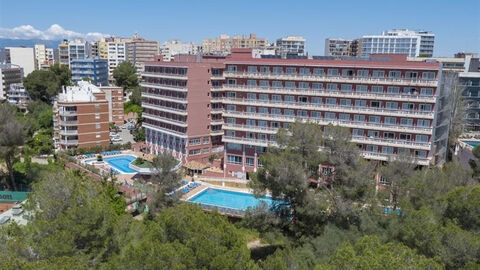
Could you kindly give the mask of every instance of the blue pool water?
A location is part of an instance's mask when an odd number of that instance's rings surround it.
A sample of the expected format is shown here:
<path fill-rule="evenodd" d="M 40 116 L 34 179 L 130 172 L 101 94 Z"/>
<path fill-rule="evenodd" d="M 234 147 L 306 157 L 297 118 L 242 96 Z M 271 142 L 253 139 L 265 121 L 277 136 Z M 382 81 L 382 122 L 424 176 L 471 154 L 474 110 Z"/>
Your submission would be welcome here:
<path fill-rule="evenodd" d="M 254 207 L 260 204 L 261 200 L 271 206 L 273 201 L 270 197 L 255 198 L 253 194 L 229 191 L 211 188 L 206 189 L 192 198 L 187 201 L 191 202 L 217 206 L 241 210 L 245 210 L 250 207 Z"/>
<path fill-rule="evenodd" d="M 121 173 L 136 173 L 136 171 L 130 168 L 129 169 L 129 165 L 134 159 L 135 161 L 136 157 L 127 155 L 121 155 L 123 156 L 108 157 L 104 158 L 105 163 L 106 162 L 115 169 Z"/>
<path fill-rule="evenodd" d="M 464 142 L 473 147 L 475 147 L 479 145 L 480 145 L 480 141 L 464 141 Z"/>

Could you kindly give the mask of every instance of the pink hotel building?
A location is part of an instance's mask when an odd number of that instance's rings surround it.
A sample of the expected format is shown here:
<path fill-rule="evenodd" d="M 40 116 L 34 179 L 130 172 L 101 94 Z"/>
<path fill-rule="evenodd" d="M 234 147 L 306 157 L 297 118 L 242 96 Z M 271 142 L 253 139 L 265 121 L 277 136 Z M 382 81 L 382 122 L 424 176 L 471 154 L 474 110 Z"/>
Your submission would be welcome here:
<path fill-rule="evenodd" d="M 331 124 L 349 127 L 352 133 L 352 141 L 358 145 L 366 159 L 384 161 L 400 153 L 408 153 L 415 157 L 418 164 L 426 166 L 444 163 L 448 134 L 449 114 L 446 96 L 447 87 L 442 82 L 441 64 L 407 61 L 406 55 L 372 55 L 370 59 L 293 59 L 253 58 L 250 49 L 234 49 L 229 57 L 178 56 L 171 62 L 156 61 L 146 63 L 143 78 L 143 103 L 147 144 L 152 154 L 167 149 L 184 162 L 195 160 L 206 162 L 212 154 L 223 154 L 224 176 L 243 175 L 256 170 L 261 165 L 258 158 L 271 144 L 275 144 L 275 134 L 280 127 L 286 128 L 297 119 L 318 123 L 323 126 Z"/>

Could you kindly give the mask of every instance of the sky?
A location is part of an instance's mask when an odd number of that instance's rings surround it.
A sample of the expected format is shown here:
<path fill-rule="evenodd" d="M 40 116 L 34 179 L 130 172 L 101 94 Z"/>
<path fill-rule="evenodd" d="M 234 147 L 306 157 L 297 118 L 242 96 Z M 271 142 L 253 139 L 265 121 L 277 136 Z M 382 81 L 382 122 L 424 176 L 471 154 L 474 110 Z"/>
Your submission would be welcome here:
<path fill-rule="evenodd" d="M 301 35 L 307 39 L 307 51 L 312 55 L 323 55 L 325 39 L 330 37 L 355 38 L 364 35 L 380 34 L 383 30 L 405 28 L 417 30 L 427 30 L 436 33 L 434 56 L 451 56 L 460 51 L 480 52 L 480 0 L 354 0 L 332 1 L 314 0 L 310 1 L 294 0 L 287 1 L 281 0 L 264 1 L 260 0 L 184 0 L 170 1 L 138 0 L 134 1 L 120 0 L 86 0 L 78 1 L 60 0 L 0 0 L 0 38 L 16 38 L 39 37 L 46 39 L 61 39 L 61 37 L 83 37 L 93 39 L 106 35 L 129 37 L 136 33 L 145 38 L 161 41 L 176 39 L 200 43 L 205 38 L 214 38 L 224 33 L 230 35 L 255 33 L 259 37 L 265 37 L 271 42 L 282 36 L 291 35 Z"/>

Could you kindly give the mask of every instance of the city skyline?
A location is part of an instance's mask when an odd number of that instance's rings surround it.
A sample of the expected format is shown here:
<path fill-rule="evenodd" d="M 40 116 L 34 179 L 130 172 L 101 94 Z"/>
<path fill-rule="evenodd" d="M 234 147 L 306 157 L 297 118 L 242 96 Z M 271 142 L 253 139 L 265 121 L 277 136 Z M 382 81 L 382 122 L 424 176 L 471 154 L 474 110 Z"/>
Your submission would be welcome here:
<path fill-rule="evenodd" d="M 143 37 L 160 41 L 178 39 L 186 42 L 191 41 L 201 44 L 202 39 L 216 37 L 221 34 L 238 35 L 253 33 L 266 38 L 273 43 L 277 38 L 289 35 L 301 35 L 307 39 L 306 50 L 312 55 L 323 55 L 325 38 L 355 38 L 365 35 L 379 34 L 384 30 L 404 28 L 430 31 L 436 34 L 434 56 L 450 56 L 459 51 L 479 52 L 480 34 L 480 25 L 475 12 L 480 6 L 479 2 L 466 0 L 458 2 L 436 1 L 435 8 L 431 8 L 433 1 L 414 2 L 405 0 L 400 7 L 397 3 L 372 1 L 368 4 L 349 1 L 334 4 L 306 1 L 293 7 L 284 1 L 266 2 L 243 1 L 241 6 L 226 2 L 210 1 L 203 3 L 192 1 L 182 1 L 157 3 L 152 1 L 136 7 L 137 12 L 132 15 L 130 3 L 117 1 L 113 10 L 110 3 L 97 2 L 80 6 L 58 1 L 31 2 L 23 1 L 0 1 L 0 36 L 6 38 L 25 37 L 29 36 L 50 38 L 83 36 L 92 39 L 97 39 L 103 35 L 130 36 L 137 33 Z M 73 16 L 68 10 L 74 10 L 78 14 L 91 14 L 87 17 L 96 19 L 87 21 L 83 15 Z M 402 16 L 392 16 L 391 10 L 395 10 L 395 14 Z M 339 13 L 345 18 L 339 20 Z"/>

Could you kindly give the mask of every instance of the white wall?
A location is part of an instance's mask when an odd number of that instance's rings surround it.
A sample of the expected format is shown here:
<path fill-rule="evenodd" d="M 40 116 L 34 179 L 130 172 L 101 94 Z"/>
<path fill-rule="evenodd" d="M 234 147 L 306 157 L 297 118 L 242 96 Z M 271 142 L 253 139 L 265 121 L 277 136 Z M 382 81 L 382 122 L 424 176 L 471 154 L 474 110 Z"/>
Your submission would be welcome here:
<path fill-rule="evenodd" d="M 10 53 L 11 64 L 19 65 L 19 66 L 23 68 L 24 72 L 24 76 L 26 76 L 35 70 L 35 61 L 34 48 L 11 47 L 10 47 L 6 47 L 6 49 L 9 49 Z"/>

